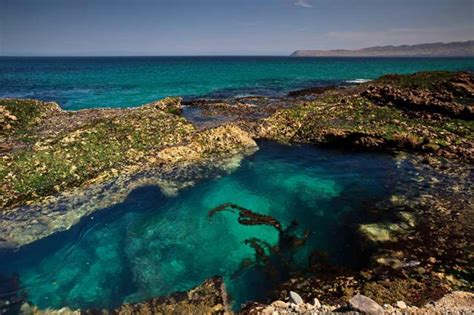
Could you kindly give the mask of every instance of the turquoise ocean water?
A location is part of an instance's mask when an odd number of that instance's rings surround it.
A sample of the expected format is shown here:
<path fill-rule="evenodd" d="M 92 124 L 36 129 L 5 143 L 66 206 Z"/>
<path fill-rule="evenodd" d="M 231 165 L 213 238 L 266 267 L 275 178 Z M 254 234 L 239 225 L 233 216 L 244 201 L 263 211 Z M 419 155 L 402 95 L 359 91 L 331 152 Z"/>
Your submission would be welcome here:
<path fill-rule="evenodd" d="M 332 84 L 340 84 L 359 79 L 373 79 L 387 73 L 409 73 L 428 70 L 474 70 L 474 58 L 303 58 L 281 57 L 136 57 L 72 58 L 18 58 L 0 57 L 0 97 L 35 98 L 45 100 L 56 101 L 66 109 L 75 109 L 97 107 L 120 107 L 135 106 L 168 96 L 182 96 L 186 98 L 207 97 L 229 97 L 245 95 L 281 95 L 291 90 L 312 86 Z"/>

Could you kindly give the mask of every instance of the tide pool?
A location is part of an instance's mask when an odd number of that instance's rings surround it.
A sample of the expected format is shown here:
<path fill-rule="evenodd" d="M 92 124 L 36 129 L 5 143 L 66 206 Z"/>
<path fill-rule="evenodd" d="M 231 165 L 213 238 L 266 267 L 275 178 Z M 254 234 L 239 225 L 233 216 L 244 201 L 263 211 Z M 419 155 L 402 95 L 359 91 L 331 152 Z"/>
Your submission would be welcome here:
<path fill-rule="evenodd" d="M 255 261 L 255 251 L 244 241 L 255 238 L 272 245 L 278 244 L 279 235 L 275 228 L 268 226 L 238 224 L 238 214 L 227 211 L 208 216 L 210 210 L 224 203 L 231 202 L 260 214 L 270 215 L 287 227 L 295 220 L 299 223 L 296 232 L 300 237 L 308 230 L 308 238 L 304 246 L 293 253 L 292 269 L 305 268 L 310 255 L 316 251 L 325 253 L 331 263 L 357 269 L 367 257 L 361 257 L 354 243 L 353 230 L 357 222 L 364 220 L 360 209 L 387 196 L 397 188 L 399 178 L 406 178 L 411 166 L 397 163 L 391 155 L 334 151 L 306 146 L 287 146 L 261 141 L 259 151 L 241 162 L 240 167 L 231 174 L 201 182 L 181 192 L 175 197 L 165 197 L 156 186 L 142 187 L 132 192 L 124 202 L 91 215 L 72 228 L 15 250 L 3 250 L 0 254 L 0 271 L 5 278 L 17 272 L 21 286 L 20 293 L 26 294 L 29 300 L 41 308 L 111 308 L 126 302 L 133 302 L 178 291 L 187 290 L 199 284 L 207 278 L 218 275 L 223 277 L 236 308 L 246 301 L 263 299 L 276 283 L 270 280 L 263 270 L 256 268 L 242 268 L 242 261 Z M 282 271 L 282 281 L 286 274 Z"/>

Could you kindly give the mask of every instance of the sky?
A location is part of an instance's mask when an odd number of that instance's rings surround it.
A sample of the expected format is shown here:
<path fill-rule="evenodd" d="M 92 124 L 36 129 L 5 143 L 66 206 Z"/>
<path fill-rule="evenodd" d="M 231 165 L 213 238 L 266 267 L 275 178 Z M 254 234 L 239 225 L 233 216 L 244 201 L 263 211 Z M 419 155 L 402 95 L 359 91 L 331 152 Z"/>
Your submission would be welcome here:
<path fill-rule="evenodd" d="M 165 55 L 286 55 L 297 49 L 353 49 L 379 45 L 394 45 L 436 42 L 464 41 L 474 39 L 474 0 L 153 0 L 0 0 L 0 56 L 32 56 Z"/>

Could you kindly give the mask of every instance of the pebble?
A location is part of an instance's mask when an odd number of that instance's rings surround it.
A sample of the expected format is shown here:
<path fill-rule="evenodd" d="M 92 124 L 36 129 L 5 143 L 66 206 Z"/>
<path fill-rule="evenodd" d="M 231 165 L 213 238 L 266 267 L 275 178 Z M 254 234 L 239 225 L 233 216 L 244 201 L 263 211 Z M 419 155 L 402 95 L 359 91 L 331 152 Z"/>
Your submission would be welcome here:
<path fill-rule="evenodd" d="M 357 296 L 352 297 L 349 301 L 349 306 L 354 310 L 360 312 L 364 314 L 376 315 L 385 313 L 384 312 L 384 310 L 380 305 L 370 298 L 360 294 L 355 295 Z"/>
<path fill-rule="evenodd" d="M 304 302 L 300 295 L 297 293 L 293 291 L 291 291 L 289 292 L 290 302 L 291 302 L 297 305 L 301 304 L 305 303 Z"/>
<path fill-rule="evenodd" d="M 397 301 L 395 305 L 397 308 L 402 309 L 406 309 L 407 307 L 406 303 L 403 301 Z"/>
<path fill-rule="evenodd" d="M 319 300 L 316 298 L 314 298 L 313 303 L 314 308 L 318 309 L 321 308 L 321 304 Z"/>
<path fill-rule="evenodd" d="M 271 305 L 276 308 L 287 308 L 289 305 L 290 304 L 283 301 L 279 300 L 272 302 Z"/>

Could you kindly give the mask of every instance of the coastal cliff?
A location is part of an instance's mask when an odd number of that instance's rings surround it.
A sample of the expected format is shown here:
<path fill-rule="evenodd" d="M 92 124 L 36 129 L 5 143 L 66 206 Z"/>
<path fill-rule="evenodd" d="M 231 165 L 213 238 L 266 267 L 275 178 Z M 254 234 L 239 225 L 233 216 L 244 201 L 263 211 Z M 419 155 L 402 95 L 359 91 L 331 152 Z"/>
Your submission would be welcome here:
<path fill-rule="evenodd" d="M 465 41 L 467 42 L 433 43 L 412 45 L 390 46 L 379 46 L 366 48 L 355 50 L 346 50 L 342 49 L 332 50 L 298 50 L 292 53 L 291 56 L 296 57 L 465 57 L 474 56 L 474 41 Z"/>

